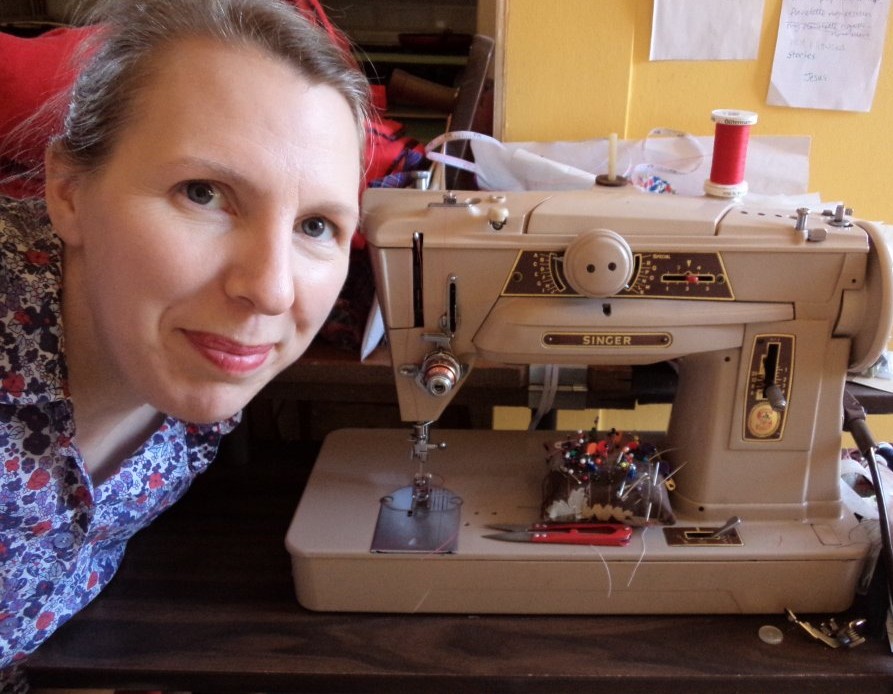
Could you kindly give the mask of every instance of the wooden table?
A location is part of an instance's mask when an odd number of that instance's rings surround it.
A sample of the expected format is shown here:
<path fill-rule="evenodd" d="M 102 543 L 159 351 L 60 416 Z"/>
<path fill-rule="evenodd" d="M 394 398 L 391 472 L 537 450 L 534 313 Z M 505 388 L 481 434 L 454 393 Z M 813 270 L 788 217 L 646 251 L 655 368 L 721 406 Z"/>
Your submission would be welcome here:
<path fill-rule="evenodd" d="M 194 486 L 183 501 L 133 539 L 122 568 L 105 593 L 44 644 L 30 663 L 34 686 L 142 688 L 218 693 L 239 692 L 388 693 L 418 691 L 427 694 L 468 692 L 561 694 L 574 692 L 641 694 L 744 692 L 823 692 L 868 694 L 893 691 L 893 656 L 877 637 L 857 648 L 832 650 L 812 640 L 782 616 L 631 616 L 581 617 L 346 614 L 310 613 L 296 603 L 283 539 L 317 449 L 309 444 L 252 445 L 248 463 L 224 456 Z M 757 638 L 760 625 L 779 627 L 785 635 L 782 644 L 770 645 Z"/>

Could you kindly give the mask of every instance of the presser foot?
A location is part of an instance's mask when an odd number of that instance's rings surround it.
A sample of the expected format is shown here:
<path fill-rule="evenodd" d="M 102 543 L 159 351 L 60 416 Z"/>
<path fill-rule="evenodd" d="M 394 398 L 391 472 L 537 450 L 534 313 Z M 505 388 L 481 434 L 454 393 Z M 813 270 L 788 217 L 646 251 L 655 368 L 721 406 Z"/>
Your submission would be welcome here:
<path fill-rule="evenodd" d="M 866 623 L 865 619 L 852 620 L 843 625 L 838 625 L 833 618 L 823 623 L 817 628 L 810 623 L 798 618 L 790 609 L 786 609 L 786 614 L 789 621 L 797 625 L 812 638 L 832 648 L 837 648 L 843 646 L 851 648 L 861 645 L 866 641 L 863 631 Z"/>
<path fill-rule="evenodd" d="M 397 490 L 381 499 L 379 512 L 371 547 L 371 552 L 392 553 L 451 553 L 457 551 L 462 499 L 449 490 L 432 484 L 431 474 L 418 473 L 414 478 L 411 485 Z"/>

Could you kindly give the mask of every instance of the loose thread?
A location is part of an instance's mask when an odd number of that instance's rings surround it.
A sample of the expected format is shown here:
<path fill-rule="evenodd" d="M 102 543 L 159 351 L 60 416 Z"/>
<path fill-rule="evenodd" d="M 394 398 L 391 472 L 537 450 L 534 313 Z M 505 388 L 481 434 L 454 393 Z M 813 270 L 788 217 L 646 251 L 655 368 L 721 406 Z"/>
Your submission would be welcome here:
<path fill-rule="evenodd" d="M 596 546 L 590 544 L 590 548 L 597 553 L 605 569 L 608 584 L 606 594 L 606 598 L 610 599 L 612 597 L 613 587 L 613 581 L 610 566 L 601 552 Z"/>
<path fill-rule="evenodd" d="M 640 536 L 642 541 L 642 550 L 627 582 L 627 587 L 631 586 L 640 566 L 644 559 L 646 551 L 646 538 L 645 536 L 648 529 L 647 526 L 642 529 Z"/>

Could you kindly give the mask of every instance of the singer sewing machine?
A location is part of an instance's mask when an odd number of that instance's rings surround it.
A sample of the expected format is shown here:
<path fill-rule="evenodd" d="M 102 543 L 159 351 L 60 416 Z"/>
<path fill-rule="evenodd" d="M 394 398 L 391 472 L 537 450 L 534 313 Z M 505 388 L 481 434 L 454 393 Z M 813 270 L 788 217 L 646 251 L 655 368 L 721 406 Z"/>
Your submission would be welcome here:
<path fill-rule="evenodd" d="M 869 548 L 865 532 L 839 501 L 842 399 L 846 374 L 869 367 L 883 351 L 891 329 L 891 259 L 879 225 L 853 220 L 842 206 L 828 213 L 751 208 L 736 201 L 649 195 L 624 190 L 504 193 L 371 190 L 364 199 L 364 232 L 371 246 L 401 413 L 408 430 L 345 430 L 326 439 L 287 536 L 299 601 L 309 609 L 347 611 L 507 613 L 763 613 L 839 611 L 849 607 Z M 675 525 L 638 527 L 626 546 L 602 547 L 499 542 L 485 537 L 492 523 L 530 523 L 538 519 L 545 446 L 556 432 L 438 431 L 433 425 L 479 359 L 529 365 L 637 365 L 673 360 L 680 378 L 664 446 L 673 468 Z M 739 520 L 732 533 L 716 532 L 735 516 Z"/>

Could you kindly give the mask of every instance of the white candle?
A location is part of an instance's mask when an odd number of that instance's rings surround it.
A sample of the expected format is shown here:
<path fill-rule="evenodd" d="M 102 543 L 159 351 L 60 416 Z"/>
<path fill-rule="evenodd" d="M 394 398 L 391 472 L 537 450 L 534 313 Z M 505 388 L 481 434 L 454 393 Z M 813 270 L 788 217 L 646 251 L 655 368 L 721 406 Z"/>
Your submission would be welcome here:
<path fill-rule="evenodd" d="M 608 177 L 609 181 L 614 182 L 616 178 L 617 150 L 617 139 L 618 137 L 616 133 L 611 133 L 609 136 L 608 172 Z"/>

